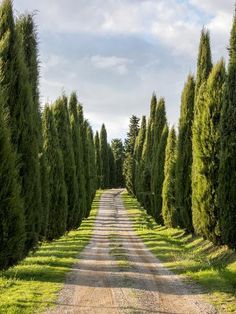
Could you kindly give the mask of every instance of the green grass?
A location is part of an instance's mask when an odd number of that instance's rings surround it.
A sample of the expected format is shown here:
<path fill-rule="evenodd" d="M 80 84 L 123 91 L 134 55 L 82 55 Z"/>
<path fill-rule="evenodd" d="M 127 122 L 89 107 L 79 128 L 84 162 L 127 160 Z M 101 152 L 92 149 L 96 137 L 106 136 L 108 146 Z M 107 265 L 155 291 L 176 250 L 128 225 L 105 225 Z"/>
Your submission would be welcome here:
<path fill-rule="evenodd" d="M 63 286 L 66 274 L 70 271 L 78 255 L 88 243 L 91 237 L 94 223 L 96 216 L 100 197 L 103 191 L 98 191 L 94 200 L 90 217 L 82 222 L 79 230 L 72 231 L 59 239 L 49 243 L 43 243 L 36 252 L 32 253 L 18 265 L 6 271 L 1 273 L 0 280 L 0 314 L 15 314 L 22 313 L 26 314 L 33 313 L 39 313 L 45 310 L 46 307 L 54 305 L 57 298 L 58 293 Z"/>
<path fill-rule="evenodd" d="M 122 195 L 125 206 L 133 223 L 135 231 L 142 239 L 152 253 L 162 261 L 164 265 L 175 273 L 180 274 L 198 283 L 202 288 L 203 293 L 208 299 L 212 303 L 221 311 L 229 313 L 236 313 L 236 253 L 226 247 L 216 247 L 211 243 L 199 237 L 194 237 L 190 235 L 186 235 L 182 229 L 168 229 L 162 226 L 158 226 L 152 218 L 146 214 L 146 212 L 135 199 L 131 197 L 125 192 Z"/>

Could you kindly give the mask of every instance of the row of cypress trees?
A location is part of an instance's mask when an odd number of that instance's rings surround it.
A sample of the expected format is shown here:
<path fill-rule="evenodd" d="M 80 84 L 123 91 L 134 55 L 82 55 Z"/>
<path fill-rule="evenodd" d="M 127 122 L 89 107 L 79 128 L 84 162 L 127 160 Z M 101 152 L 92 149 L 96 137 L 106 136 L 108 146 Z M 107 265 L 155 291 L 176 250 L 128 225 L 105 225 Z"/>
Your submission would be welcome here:
<path fill-rule="evenodd" d="M 1 63 L 0 74 L 0 213 L 0 269 L 5 269 L 21 260 L 43 240 L 51 240 L 59 237 L 69 230 L 78 228 L 83 218 L 88 217 L 96 189 L 96 178 L 95 149 L 92 129 L 87 120 L 83 118 L 83 108 L 78 102 L 76 94 L 72 93 L 69 102 L 66 96 L 60 96 L 52 106 L 45 106 L 43 113 L 40 108 L 39 91 L 39 69 L 37 32 L 33 16 L 29 14 L 20 16 L 15 21 L 11 0 L 2 0 L 0 7 L 0 59 Z"/>
<path fill-rule="evenodd" d="M 236 126 L 236 17 L 234 17 L 229 49 L 229 62 L 227 72 L 223 58 L 213 66 L 212 62 L 209 31 L 202 29 L 198 57 L 196 79 L 191 73 L 187 79 L 182 93 L 178 135 L 173 127 L 169 129 L 166 117 L 165 102 L 163 98 L 157 100 L 155 93 L 151 100 L 150 116 L 147 122 L 144 116 L 139 130 L 139 118 L 131 118 L 130 128 L 127 138 L 131 149 L 128 148 L 124 165 L 127 190 L 138 199 L 145 208 L 155 219 L 157 223 L 164 224 L 169 227 L 181 227 L 189 233 L 200 235 L 216 244 L 225 244 L 236 249 Z"/>
<path fill-rule="evenodd" d="M 102 124 L 100 135 L 97 130 L 95 137 L 94 144 L 95 142 L 95 159 L 97 179 L 96 187 L 99 189 L 103 189 L 124 187 L 124 179 L 122 171 L 123 170 L 124 154 L 124 149 L 123 144 L 121 139 L 113 139 L 109 145 L 107 138 L 107 133 L 106 128 L 104 124 Z"/>

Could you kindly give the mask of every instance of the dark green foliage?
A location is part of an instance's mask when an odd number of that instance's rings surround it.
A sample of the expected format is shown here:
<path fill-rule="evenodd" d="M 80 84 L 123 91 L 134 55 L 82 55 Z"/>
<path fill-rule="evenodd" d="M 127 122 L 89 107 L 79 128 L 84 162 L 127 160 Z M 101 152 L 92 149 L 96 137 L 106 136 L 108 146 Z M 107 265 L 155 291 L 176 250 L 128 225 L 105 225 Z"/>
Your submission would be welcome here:
<path fill-rule="evenodd" d="M 201 33 L 198 56 L 197 67 L 196 84 L 195 88 L 196 96 L 197 98 L 197 95 L 202 83 L 207 80 L 207 79 L 212 68 L 211 52 L 210 43 L 210 36 L 208 31 L 204 29 L 203 29 Z"/>
<path fill-rule="evenodd" d="M 46 237 L 47 231 L 49 218 L 50 200 L 50 194 L 49 175 L 49 171 L 48 162 L 46 157 L 45 152 L 42 152 L 40 158 L 40 163 L 41 183 L 41 192 L 42 198 L 41 196 L 42 204 L 42 208 L 41 225 L 40 236 L 43 241 Z"/>
<path fill-rule="evenodd" d="M 109 188 L 109 156 L 108 151 L 107 134 L 106 129 L 104 123 L 101 128 L 100 137 L 100 145 L 101 163 L 101 188 L 104 189 Z"/>
<path fill-rule="evenodd" d="M 95 139 L 94 138 L 95 152 L 95 161 L 96 165 L 97 181 L 97 185 L 96 183 L 98 190 L 101 186 L 101 161 L 100 144 L 99 134 L 100 133 L 96 132 Z"/>
<path fill-rule="evenodd" d="M 110 145 L 108 143 L 108 148 L 109 164 L 109 186 L 110 188 L 114 188 L 116 184 L 116 170 L 115 161 L 112 149 Z"/>
<path fill-rule="evenodd" d="M 113 152 L 114 158 L 115 167 L 115 171 L 116 177 L 115 176 L 116 181 L 114 187 L 120 188 L 118 187 L 124 187 L 123 165 L 124 161 L 124 147 L 121 139 L 113 139 L 111 143 L 111 147 Z"/>
<path fill-rule="evenodd" d="M 73 147 L 72 136 L 71 132 L 69 114 L 67 104 L 67 97 L 63 96 L 58 98 L 53 107 L 53 112 L 59 140 L 59 142 L 63 157 L 64 168 L 65 180 L 67 190 L 68 200 L 67 230 L 70 230 L 79 226 L 81 222 L 81 215 L 79 206 L 78 193 L 78 180 L 77 180 L 75 163 Z"/>
<path fill-rule="evenodd" d="M 85 120 L 84 125 L 84 133 L 86 137 L 85 140 L 84 153 L 87 160 L 85 172 L 86 182 L 86 190 L 87 202 L 87 206 L 85 214 L 85 218 L 88 218 L 90 213 L 91 208 L 93 199 L 95 195 L 96 189 L 96 175 L 95 154 L 95 150 L 94 146 L 93 133 L 91 127 L 88 122 L 89 121 Z"/>
<path fill-rule="evenodd" d="M 48 163 L 49 179 L 50 198 L 49 215 L 49 220 L 46 237 L 49 240 L 62 236 L 66 230 L 67 222 L 67 195 L 64 172 L 64 168 L 63 159 L 58 137 L 57 129 L 55 123 L 53 114 L 51 110 L 47 105 L 44 110 L 43 117 L 43 131 L 44 149 L 46 157 Z"/>
<path fill-rule="evenodd" d="M 155 93 L 153 93 L 151 100 L 150 111 L 150 115 L 146 132 L 145 139 L 143 147 L 142 156 L 142 162 L 140 166 L 140 172 L 141 176 L 140 181 L 140 201 L 150 215 L 151 213 L 151 206 L 153 198 L 151 190 L 151 179 L 152 167 L 153 157 L 154 129 L 153 130 L 156 109 L 157 105 L 157 99 Z"/>
<path fill-rule="evenodd" d="M 192 216 L 194 229 L 197 234 L 202 234 L 202 229 L 201 222 L 202 224 L 201 209 L 201 202 L 198 197 L 199 189 L 201 189 L 201 175 L 199 171 L 200 156 L 202 152 L 202 148 L 200 143 L 201 125 L 201 118 L 203 114 L 205 98 L 204 97 L 207 88 L 206 83 L 212 67 L 209 32 L 202 30 L 199 49 L 198 60 L 197 74 L 195 92 L 194 116 L 193 127 L 192 150 L 193 155 L 192 172 Z"/>
<path fill-rule="evenodd" d="M 135 177 L 135 166 L 134 151 L 136 139 L 138 135 L 139 129 L 139 118 L 133 115 L 130 119 L 129 130 L 128 134 L 127 132 L 127 137 L 125 141 L 125 154 L 124 167 L 123 172 L 125 180 L 125 184 L 128 191 L 131 195 L 135 195 L 135 181 L 134 183 Z"/>
<path fill-rule="evenodd" d="M 182 94 L 181 103 L 181 107 L 179 123 L 179 134 L 177 143 L 176 176 L 176 206 L 178 213 L 178 224 L 188 232 L 193 232 L 192 219 L 192 198 L 191 200 L 192 193 L 191 180 L 192 158 L 192 126 L 193 122 L 195 89 L 195 84 L 193 76 L 189 75 Z"/>
<path fill-rule="evenodd" d="M 153 194 L 151 211 L 153 216 L 158 223 L 162 223 L 161 210 L 162 212 L 162 189 L 164 177 L 164 173 L 165 151 L 168 133 L 168 129 L 167 124 L 165 106 L 165 102 L 163 98 L 161 98 L 158 103 L 156 109 L 155 116 L 153 124 L 153 138 L 154 136 L 153 145 L 152 167 L 151 186 L 151 191 Z"/>
<path fill-rule="evenodd" d="M 220 61 L 213 69 L 207 81 L 205 93 L 202 96 L 203 101 L 201 113 L 197 117 L 199 119 L 194 122 L 193 131 L 195 143 L 194 142 L 195 154 L 195 177 L 197 181 L 195 186 L 194 201 L 198 206 L 196 204 L 193 218 L 194 228 L 197 222 L 196 231 L 214 243 L 219 244 L 220 240 L 219 216 L 218 197 L 217 193 L 218 187 L 220 144 L 220 118 L 222 105 L 224 97 L 223 93 L 224 89 L 225 75 L 224 61 Z"/>
<path fill-rule="evenodd" d="M 166 148 L 167 141 L 168 135 L 168 128 L 167 123 L 164 127 L 160 140 L 155 158 L 156 158 L 156 164 L 155 171 L 153 175 L 154 189 L 153 191 L 154 195 L 154 199 L 153 216 L 155 219 L 157 223 L 163 224 L 162 209 L 162 193 L 164 177 L 165 152 Z"/>
<path fill-rule="evenodd" d="M 146 136 L 146 117 L 144 116 L 142 117 L 141 126 L 138 135 L 136 139 L 135 147 L 134 151 L 135 167 L 135 186 L 136 196 L 139 201 L 141 201 L 142 197 L 142 188 L 143 188 L 141 183 L 142 181 L 142 174 L 141 169 L 143 162 L 142 155 L 144 143 Z"/>
<path fill-rule="evenodd" d="M 35 135 L 38 133 L 34 118 L 34 106 L 31 86 L 29 80 L 29 73 L 25 63 L 24 52 L 22 46 L 22 36 L 20 32 L 16 32 L 14 22 L 12 8 L 12 4 L 10 0 L 5 0 L 1 3 L 0 10 L 0 55 L 1 61 L 0 84 L 0 93 L 4 104 L 4 108 L 9 112 L 9 124 L 11 131 L 12 142 L 20 162 L 19 172 L 22 186 L 22 194 L 24 201 L 26 224 L 26 234 L 25 251 L 26 253 L 37 245 L 39 233 L 41 229 L 41 190 L 39 157 L 39 144 Z"/>
<path fill-rule="evenodd" d="M 165 226 L 170 227 L 176 227 L 177 223 L 177 217 L 175 199 L 175 179 L 176 157 L 176 135 L 174 127 L 170 131 L 168 137 L 166 148 L 165 156 L 164 177 L 162 196 L 163 201 L 162 208 L 162 215 L 164 222 Z"/>
<path fill-rule="evenodd" d="M 75 164 L 76 168 L 76 173 L 78 184 L 78 195 L 79 207 L 80 219 L 81 221 L 84 216 L 84 214 L 86 210 L 86 193 L 85 188 L 84 165 L 84 155 L 82 141 L 81 127 L 78 114 L 78 101 L 76 93 L 72 93 L 70 99 L 69 104 L 69 108 L 71 124 L 71 128 L 73 147 Z"/>
<path fill-rule="evenodd" d="M 229 52 L 229 57 L 228 74 L 225 86 L 225 93 L 221 121 L 221 144 L 219 184 L 219 189 L 220 219 L 220 223 L 223 242 L 233 248 L 236 248 L 236 126 L 236 60 L 236 15 L 235 15 L 231 32 Z"/>
<path fill-rule="evenodd" d="M 0 268 L 1 270 L 13 265 L 19 261 L 23 257 L 25 236 L 25 227 L 23 203 L 20 197 L 20 188 L 18 182 L 18 177 L 16 167 L 16 159 L 10 141 L 10 133 L 7 127 L 5 117 L 4 117 L 2 104 L 0 102 L 0 187 L 0 249 Z"/>

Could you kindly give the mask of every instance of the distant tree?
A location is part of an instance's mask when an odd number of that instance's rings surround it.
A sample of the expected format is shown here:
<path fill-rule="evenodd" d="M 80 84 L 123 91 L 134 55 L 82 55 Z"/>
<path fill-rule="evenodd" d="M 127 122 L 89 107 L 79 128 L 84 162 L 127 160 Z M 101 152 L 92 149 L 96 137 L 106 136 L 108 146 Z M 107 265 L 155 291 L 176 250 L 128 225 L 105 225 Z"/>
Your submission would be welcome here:
<path fill-rule="evenodd" d="M 108 148 L 109 164 L 109 186 L 110 188 L 114 188 L 116 184 L 116 168 L 114 156 L 111 146 L 108 143 Z"/>
<path fill-rule="evenodd" d="M 64 174 L 64 168 L 63 159 L 58 137 L 57 129 L 55 123 L 53 114 L 51 109 L 47 106 L 46 106 L 43 113 L 43 129 L 44 149 L 46 157 L 48 162 L 49 170 L 50 203 L 49 210 L 49 220 L 47 232 L 46 236 L 48 240 L 52 240 L 59 237 L 63 235 L 66 230 L 67 222 L 67 193 Z"/>
<path fill-rule="evenodd" d="M 166 148 L 165 156 L 164 177 L 163 187 L 162 194 L 163 203 L 162 208 L 162 214 L 165 226 L 170 227 L 177 227 L 177 215 L 176 211 L 175 192 L 175 179 L 176 157 L 176 134 L 173 126 L 169 133 Z"/>
<path fill-rule="evenodd" d="M 134 173 L 135 179 L 135 188 L 136 196 L 138 200 L 141 200 L 141 196 L 143 192 L 142 189 L 142 167 L 143 163 L 142 154 L 144 143 L 146 135 L 146 117 L 144 116 L 142 117 L 141 126 L 138 135 L 136 139 L 134 151 L 135 167 L 135 175 Z"/>
<path fill-rule="evenodd" d="M 236 113 L 236 39 L 236 16 L 235 14 L 231 32 L 229 54 L 228 75 L 226 80 L 224 100 L 221 119 L 221 146 L 220 163 L 219 186 L 220 223 L 223 242 L 229 246 L 229 247 L 236 248 L 236 189 L 235 191 L 236 183 L 236 133 L 235 129 Z"/>
<path fill-rule="evenodd" d="M 135 195 L 135 190 L 134 175 L 135 169 L 134 152 L 135 142 L 138 135 L 139 129 L 139 118 L 133 115 L 130 119 L 129 130 L 128 134 L 127 132 L 127 137 L 125 141 L 125 156 L 123 172 L 125 180 L 126 187 L 128 191 L 131 195 Z"/>
<path fill-rule="evenodd" d="M 189 75 L 186 83 L 183 90 L 181 101 L 181 107 L 179 123 L 179 128 L 177 146 L 176 169 L 176 206 L 178 213 L 178 224 L 188 232 L 193 232 L 192 219 L 192 191 L 191 180 L 192 158 L 192 129 L 194 109 L 195 85 L 193 76 Z"/>
<path fill-rule="evenodd" d="M 56 100 L 53 106 L 53 111 L 54 115 L 55 123 L 57 130 L 60 147 L 62 152 L 64 167 L 65 181 L 67 190 L 68 198 L 68 205 L 67 226 L 67 230 L 70 230 L 79 226 L 82 218 L 80 211 L 78 195 L 78 182 L 77 180 L 75 163 L 73 146 L 72 141 L 72 136 L 71 132 L 69 114 L 67 104 L 67 100 L 66 96 L 62 96 Z"/>
<path fill-rule="evenodd" d="M 95 159 L 96 165 L 97 181 L 97 188 L 99 189 L 101 186 L 101 160 L 100 143 L 99 135 L 98 130 L 95 135 L 94 143 L 95 147 Z"/>
<path fill-rule="evenodd" d="M 124 187 L 123 165 L 124 161 L 124 147 L 121 139 L 113 139 L 111 142 L 111 147 L 113 152 L 115 165 L 116 180 L 115 187 Z"/>
<path fill-rule="evenodd" d="M 108 148 L 107 137 L 107 133 L 104 123 L 101 128 L 100 137 L 100 145 L 101 163 L 101 188 L 104 189 L 109 188 L 109 159 Z"/>

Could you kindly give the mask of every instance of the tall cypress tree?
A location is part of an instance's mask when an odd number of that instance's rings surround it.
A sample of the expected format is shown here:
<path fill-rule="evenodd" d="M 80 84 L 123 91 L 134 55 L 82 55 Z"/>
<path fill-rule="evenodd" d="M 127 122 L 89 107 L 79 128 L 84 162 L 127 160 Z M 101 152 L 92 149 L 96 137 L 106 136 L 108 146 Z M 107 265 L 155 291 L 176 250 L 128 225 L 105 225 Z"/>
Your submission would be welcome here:
<path fill-rule="evenodd" d="M 169 133 L 166 148 L 165 156 L 164 177 L 163 187 L 162 194 L 163 203 L 162 208 L 162 213 L 164 224 L 168 227 L 175 227 L 177 224 L 176 201 L 175 203 L 175 179 L 176 157 L 176 134 L 173 126 Z"/>
<path fill-rule="evenodd" d="M 141 167 L 143 162 L 142 157 L 142 153 L 145 139 L 146 135 L 146 117 L 144 116 L 142 117 L 141 126 L 138 135 L 136 139 L 135 147 L 134 151 L 135 167 L 135 175 L 134 173 L 135 178 L 134 183 L 135 181 L 135 188 L 136 196 L 138 200 L 142 200 L 141 199 L 140 195 L 142 195 L 142 191 L 141 180 L 142 179 L 141 172 Z"/>
<path fill-rule="evenodd" d="M 155 115 L 157 104 L 157 99 L 155 93 L 153 93 L 151 100 L 150 111 L 150 115 L 147 128 L 142 154 L 142 161 L 143 161 L 140 167 L 141 178 L 140 179 L 140 188 L 142 191 L 140 194 L 140 201 L 145 208 L 148 213 L 151 214 L 151 210 L 152 198 L 153 198 L 151 190 L 151 176 L 152 172 L 154 137 L 154 130 L 153 126 L 154 126 Z"/>
<path fill-rule="evenodd" d="M 101 160 L 100 143 L 99 134 L 97 130 L 94 141 L 95 149 L 96 168 L 97 178 L 97 188 L 99 189 L 101 186 Z"/>
<path fill-rule="evenodd" d="M 168 133 L 167 121 L 166 116 L 165 106 L 165 102 L 163 98 L 161 98 L 158 103 L 155 114 L 154 122 L 153 127 L 153 134 L 154 138 L 153 149 L 152 173 L 151 182 L 151 190 L 153 194 L 152 205 L 152 214 L 158 223 L 162 223 L 161 213 L 162 209 L 162 189 L 164 177 L 164 173 L 165 151 Z"/>
<path fill-rule="evenodd" d="M 116 183 L 116 170 L 115 161 L 112 149 L 110 145 L 108 143 L 108 147 L 109 163 L 109 186 L 110 188 L 114 188 Z"/>
<path fill-rule="evenodd" d="M 38 48 L 38 44 L 37 31 L 34 20 L 34 16 L 31 14 L 27 14 L 25 15 L 21 15 L 18 19 L 16 25 L 22 44 L 24 51 L 24 60 L 28 70 L 28 77 L 31 89 L 32 96 L 33 100 L 33 108 L 32 113 L 34 129 L 34 135 L 31 135 L 36 139 L 38 143 L 38 147 L 40 154 L 40 158 L 39 160 L 40 164 L 41 186 L 41 199 L 42 203 L 41 220 L 41 229 L 40 234 L 42 238 L 45 236 L 48 221 L 49 199 L 48 179 L 47 162 L 45 158 L 45 154 L 43 152 L 42 125 L 40 109 L 39 92 L 39 71 Z"/>
<path fill-rule="evenodd" d="M 223 242 L 233 248 L 236 248 L 236 170 L 236 134 L 235 130 L 236 112 L 236 14 L 235 14 L 231 32 L 229 52 L 228 74 L 225 86 L 225 93 L 221 121 L 221 147 L 220 162 L 219 185 L 219 194 L 220 216 L 220 223 Z"/>
<path fill-rule="evenodd" d="M 136 139 L 138 135 L 139 129 L 139 118 L 133 115 L 130 119 L 129 130 L 128 134 L 127 132 L 127 137 L 125 141 L 125 152 L 124 169 L 123 173 L 124 175 L 126 187 L 128 191 L 131 195 L 135 195 L 135 181 L 134 183 L 135 168 L 134 151 Z"/>
<path fill-rule="evenodd" d="M 111 143 L 111 147 L 113 152 L 115 164 L 116 171 L 115 169 L 116 175 L 116 180 L 115 187 L 124 187 L 123 165 L 124 161 L 124 147 L 121 139 L 113 139 Z"/>
<path fill-rule="evenodd" d="M 208 31 L 202 30 L 199 48 L 197 71 L 196 83 L 195 92 L 194 115 L 193 127 L 192 150 L 193 154 L 192 175 L 192 213 L 193 223 L 194 229 L 197 234 L 201 234 L 202 227 L 201 226 L 202 219 L 201 216 L 201 202 L 199 202 L 198 193 L 199 189 L 201 189 L 200 174 L 198 170 L 199 166 L 200 158 L 199 154 L 201 154 L 202 147 L 198 145 L 200 145 L 200 141 L 199 137 L 201 132 L 201 118 L 203 113 L 204 103 L 204 95 L 206 91 L 206 82 L 210 73 L 212 66 L 210 44 L 210 39 Z M 196 130 L 196 132 L 193 131 Z"/>
<path fill-rule="evenodd" d="M 71 95 L 69 103 L 69 108 L 71 124 L 71 128 L 73 147 L 74 155 L 78 185 L 78 198 L 79 204 L 80 220 L 80 222 L 83 217 L 86 209 L 86 193 L 85 188 L 84 165 L 84 155 L 82 143 L 81 125 L 80 124 L 78 112 L 78 101 L 77 96 L 75 92 L 74 91 Z"/>
<path fill-rule="evenodd" d="M 75 163 L 70 124 L 69 114 L 67 104 L 67 100 L 66 96 L 61 96 L 63 97 L 58 98 L 53 107 L 53 112 L 59 140 L 60 145 L 63 157 L 64 167 L 65 181 L 67 189 L 68 199 L 68 207 L 67 226 L 67 230 L 70 230 L 74 228 L 78 227 L 81 221 L 81 215 L 79 206 L 78 193 L 78 182 L 77 180 Z"/>
<path fill-rule="evenodd" d="M 198 123 L 195 123 L 193 129 L 194 137 L 197 142 L 195 142 L 195 162 L 197 163 L 197 167 L 195 171 L 195 176 L 198 180 L 197 189 L 195 192 L 195 202 L 198 202 L 199 206 L 199 212 L 194 215 L 198 217 L 196 229 L 199 234 L 199 232 L 206 238 L 217 244 L 220 243 L 219 212 L 218 203 L 218 197 L 217 193 L 218 187 L 220 144 L 220 121 L 221 109 L 224 97 L 223 93 L 225 78 L 225 71 L 224 62 L 220 61 L 213 69 L 207 81 L 205 93 L 203 96 L 202 113 L 199 117 Z M 196 218 L 193 222 L 196 223 Z"/>
<path fill-rule="evenodd" d="M 191 180 L 192 158 L 192 129 L 194 109 L 195 85 L 193 76 L 189 75 L 186 83 L 183 90 L 181 101 L 181 107 L 179 123 L 179 134 L 177 144 L 176 171 L 176 206 L 178 213 L 178 224 L 188 232 L 193 232 L 192 219 L 192 193 Z"/>
<path fill-rule="evenodd" d="M 48 162 L 49 170 L 50 203 L 49 210 L 49 220 L 47 232 L 46 236 L 48 240 L 52 240 L 59 237 L 63 235 L 66 230 L 67 220 L 67 195 L 64 172 L 64 167 L 62 153 L 60 147 L 57 130 L 55 123 L 53 114 L 51 109 L 47 106 L 46 106 L 43 113 L 43 131 L 44 149 L 46 157 Z"/>
<path fill-rule="evenodd" d="M 83 160 L 83 171 L 84 175 L 85 193 L 85 205 L 83 213 L 83 217 L 86 217 L 88 211 L 90 206 L 90 196 L 89 185 L 90 187 L 89 180 L 89 166 L 88 153 L 88 149 L 87 144 L 88 146 L 87 137 L 87 126 L 84 119 L 83 108 L 81 104 L 78 104 L 77 113 L 78 111 L 78 119 L 80 131 L 82 142 L 82 147 L 81 145 L 82 150 Z"/>
<path fill-rule="evenodd" d="M 108 188 L 109 186 L 109 159 L 108 150 L 107 137 L 107 133 L 104 123 L 101 128 L 100 137 L 100 145 L 101 163 L 101 188 L 104 189 Z"/>
<path fill-rule="evenodd" d="M 29 81 L 29 74 L 25 62 L 24 52 L 22 46 L 21 34 L 16 32 L 12 9 L 12 4 L 10 0 L 5 0 L 1 3 L 0 10 L 0 55 L 1 61 L 0 84 L 0 92 L 3 102 L 4 108 L 8 111 L 12 142 L 15 150 L 20 161 L 19 173 L 21 178 L 22 190 L 22 195 L 24 199 L 24 203 L 26 223 L 26 232 L 25 253 L 35 247 L 38 241 L 38 238 L 41 227 L 41 185 L 40 180 L 39 151 L 37 137 L 33 136 L 37 133 L 37 127 L 34 120 L 34 108 L 32 94 L 32 90 Z"/>
<path fill-rule="evenodd" d="M 198 92 L 202 84 L 202 83 L 206 81 L 212 68 L 212 59 L 211 55 L 210 38 L 209 31 L 205 29 L 202 29 L 201 34 L 199 48 L 197 64 L 196 87 L 195 85 L 196 98 L 198 93 Z"/>
<path fill-rule="evenodd" d="M 20 197 L 20 187 L 18 183 L 18 176 L 16 168 L 16 157 L 10 142 L 10 133 L 6 123 L 6 120 L 3 113 L 2 103 L 0 103 L 0 180 L 1 184 L 0 195 L 0 248 L 1 246 L 0 255 L 0 270 L 5 269 L 17 263 L 23 256 L 25 237 L 25 231 L 24 210 L 22 201 Z"/>

